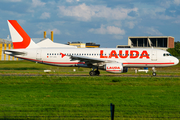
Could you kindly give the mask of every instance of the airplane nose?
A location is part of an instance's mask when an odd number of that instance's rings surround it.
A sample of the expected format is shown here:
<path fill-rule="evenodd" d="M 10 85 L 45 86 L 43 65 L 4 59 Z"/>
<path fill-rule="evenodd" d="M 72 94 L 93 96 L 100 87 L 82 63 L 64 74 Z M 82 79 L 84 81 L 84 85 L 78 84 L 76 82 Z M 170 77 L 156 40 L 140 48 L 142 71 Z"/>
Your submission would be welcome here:
<path fill-rule="evenodd" d="M 179 63 L 179 59 L 175 58 L 174 60 L 174 64 L 177 65 Z"/>

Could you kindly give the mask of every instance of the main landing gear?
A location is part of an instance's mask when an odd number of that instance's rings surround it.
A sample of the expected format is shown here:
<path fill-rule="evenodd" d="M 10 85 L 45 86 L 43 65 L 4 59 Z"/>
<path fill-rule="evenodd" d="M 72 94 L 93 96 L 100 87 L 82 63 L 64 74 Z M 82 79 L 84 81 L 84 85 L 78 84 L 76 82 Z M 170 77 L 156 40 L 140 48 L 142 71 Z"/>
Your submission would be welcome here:
<path fill-rule="evenodd" d="M 100 72 L 98 69 L 98 67 L 94 72 L 94 69 L 89 72 L 89 75 L 92 76 L 99 76 Z"/>
<path fill-rule="evenodd" d="M 152 67 L 152 71 L 153 71 L 152 75 L 155 76 L 156 76 L 156 72 L 155 67 Z"/>

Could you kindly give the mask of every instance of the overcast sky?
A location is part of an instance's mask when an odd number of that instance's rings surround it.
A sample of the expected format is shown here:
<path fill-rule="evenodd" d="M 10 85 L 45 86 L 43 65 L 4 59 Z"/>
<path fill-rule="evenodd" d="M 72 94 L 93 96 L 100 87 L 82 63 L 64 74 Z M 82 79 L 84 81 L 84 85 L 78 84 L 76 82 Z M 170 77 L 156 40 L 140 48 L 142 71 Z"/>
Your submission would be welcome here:
<path fill-rule="evenodd" d="M 116 47 L 116 45 L 127 45 L 128 36 L 171 36 L 175 37 L 175 41 L 180 41 L 180 0 L 0 0 L 0 38 L 6 38 L 10 34 L 8 29 L 7 20 L 13 19 L 18 21 L 20 24 L 29 35 L 30 37 L 35 38 L 43 38 L 43 31 L 47 31 L 47 37 L 51 38 L 50 37 L 50 31 L 54 31 L 54 41 L 56 42 L 63 43 L 79 41 L 82 42 L 94 42 L 99 44 L 103 47 Z"/>

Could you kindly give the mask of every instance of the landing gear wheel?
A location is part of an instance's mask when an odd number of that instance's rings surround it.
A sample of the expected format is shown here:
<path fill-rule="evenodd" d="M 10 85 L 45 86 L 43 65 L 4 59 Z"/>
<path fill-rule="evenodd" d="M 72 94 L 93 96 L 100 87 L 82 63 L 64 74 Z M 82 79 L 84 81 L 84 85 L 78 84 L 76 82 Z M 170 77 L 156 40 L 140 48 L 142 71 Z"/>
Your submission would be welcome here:
<path fill-rule="evenodd" d="M 98 70 L 94 71 L 93 70 L 89 72 L 90 77 L 91 76 L 95 76 L 95 75 L 99 76 L 100 72 Z"/>
<path fill-rule="evenodd" d="M 95 73 L 98 77 L 100 73 L 100 71 L 96 70 Z"/>
<path fill-rule="evenodd" d="M 92 76 L 96 75 L 95 71 L 91 71 L 90 70 L 89 75 Z"/>
<path fill-rule="evenodd" d="M 152 75 L 155 76 L 156 76 L 156 72 L 153 72 Z"/>

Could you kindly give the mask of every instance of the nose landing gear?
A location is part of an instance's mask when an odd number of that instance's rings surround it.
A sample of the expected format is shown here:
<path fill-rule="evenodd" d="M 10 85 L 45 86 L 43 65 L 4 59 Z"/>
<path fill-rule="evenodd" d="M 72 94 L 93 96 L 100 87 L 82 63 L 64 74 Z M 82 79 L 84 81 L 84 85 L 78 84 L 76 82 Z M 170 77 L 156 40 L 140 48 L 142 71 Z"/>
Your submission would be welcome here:
<path fill-rule="evenodd" d="M 155 76 L 156 76 L 156 72 L 155 67 L 152 67 L 152 71 L 153 71 L 152 75 Z"/>

